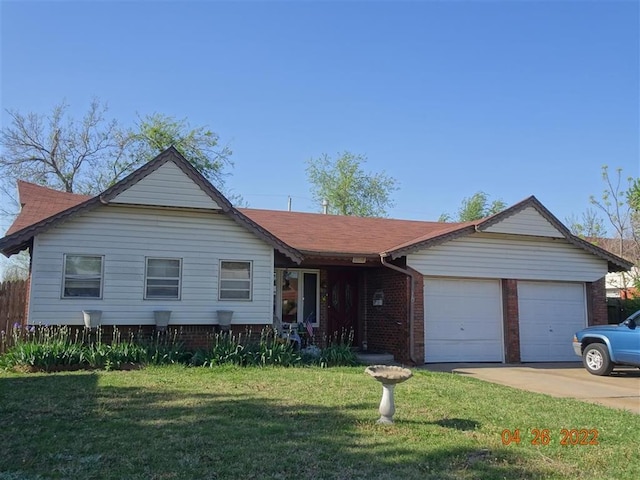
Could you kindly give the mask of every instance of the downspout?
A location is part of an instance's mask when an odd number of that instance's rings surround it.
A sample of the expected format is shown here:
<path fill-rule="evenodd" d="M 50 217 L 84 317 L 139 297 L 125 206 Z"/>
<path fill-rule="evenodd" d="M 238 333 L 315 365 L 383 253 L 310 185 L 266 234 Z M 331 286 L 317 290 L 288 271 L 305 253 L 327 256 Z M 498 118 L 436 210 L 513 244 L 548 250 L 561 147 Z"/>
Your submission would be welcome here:
<path fill-rule="evenodd" d="M 401 273 L 409 277 L 410 283 L 410 293 L 408 313 L 409 339 L 409 358 L 416 365 L 424 363 L 424 361 L 420 362 L 416 361 L 414 357 L 414 306 L 415 288 L 413 275 L 410 271 L 402 268 L 390 263 L 386 262 L 386 254 L 381 252 L 380 256 L 381 264 L 386 267 Z"/>

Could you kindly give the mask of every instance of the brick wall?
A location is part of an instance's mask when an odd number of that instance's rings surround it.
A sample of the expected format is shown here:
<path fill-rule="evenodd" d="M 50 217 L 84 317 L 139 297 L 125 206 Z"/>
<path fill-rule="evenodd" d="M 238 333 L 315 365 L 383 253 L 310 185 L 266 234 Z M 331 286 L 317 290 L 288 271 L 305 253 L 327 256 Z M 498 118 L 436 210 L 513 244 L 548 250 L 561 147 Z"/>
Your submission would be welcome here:
<path fill-rule="evenodd" d="M 588 325 L 604 325 L 608 323 L 608 315 L 606 299 L 606 288 L 605 277 L 603 277 L 595 282 L 587 283 L 586 286 L 587 299 L 588 317 Z"/>
<path fill-rule="evenodd" d="M 414 318 L 413 323 L 414 339 L 414 360 L 419 364 L 424 364 L 425 354 L 425 338 L 424 334 L 425 330 L 424 321 L 424 279 L 423 275 L 416 271 L 409 268 L 412 273 L 414 280 L 414 295 L 413 304 Z"/>
<path fill-rule="evenodd" d="M 506 363 L 516 363 L 520 362 L 520 348 L 519 325 L 519 318 L 517 281 L 512 279 L 502 279 L 502 286 L 503 310 L 503 316 L 505 352 Z"/>
<path fill-rule="evenodd" d="M 368 350 L 372 352 L 384 352 L 393 354 L 397 361 L 409 362 L 408 329 L 408 319 L 409 277 L 399 272 L 383 267 L 368 270 L 365 279 L 365 285 L 362 290 L 366 307 L 366 338 L 361 339 L 367 342 Z M 382 291 L 384 295 L 384 304 L 380 306 L 373 306 L 373 296 L 377 291 Z"/>
<path fill-rule="evenodd" d="M 326 269 L 320 269 L 320 297 L 319 320 L 318 327 L 314 328 L 314 334 L 313 343 L 320 348 L 324 348 L 326 344 L 328 328 L 328 273 Z"/>

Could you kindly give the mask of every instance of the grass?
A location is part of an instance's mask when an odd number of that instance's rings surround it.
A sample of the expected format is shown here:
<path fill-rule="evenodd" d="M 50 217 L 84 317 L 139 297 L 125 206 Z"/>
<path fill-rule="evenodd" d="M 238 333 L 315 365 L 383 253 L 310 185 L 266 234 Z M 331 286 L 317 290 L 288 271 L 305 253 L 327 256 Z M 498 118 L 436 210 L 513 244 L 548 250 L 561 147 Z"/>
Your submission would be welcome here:
<path fill-rule="evenodd" d="M 322 368 L 241 367 L 189 368 L 181 366 L 162 366 L 133 371 L 72 372 L 48 374 L 0 373 L 0 436 L 3 446 L 0 458 L 0 479 L 290 479 L 573 479 L 588 478 L 611 479 L 640 478 L 640 458 L 637 453 L 640 416 L 595 405 L 516 390 L 456 375 L 415 370 L 413 378 L 397 387 L 395 425 L 375 424 L 382 387 L 358 367 Z M 599 445 L 560 445 L 560 429 L 597 429 Z M 549 445 L 531 445 L 533 428 L 549 429 Z M 520 444 L 503 445 L 501 435 L 505 429 L 522 431 Z"/>

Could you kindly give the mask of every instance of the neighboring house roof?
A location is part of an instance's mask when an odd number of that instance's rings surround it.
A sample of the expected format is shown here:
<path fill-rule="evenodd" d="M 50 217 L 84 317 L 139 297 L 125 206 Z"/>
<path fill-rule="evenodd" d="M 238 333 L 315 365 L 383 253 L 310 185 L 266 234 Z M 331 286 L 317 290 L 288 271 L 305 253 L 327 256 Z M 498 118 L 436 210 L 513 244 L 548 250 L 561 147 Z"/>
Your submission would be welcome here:
<path fill-rule="evenodd" d="M 170 147 L 152 160 L 122 180 L 95 197 L 60 192 L 24 182 L 20 192 L 21 211 L 4 238 L 0 239 L 0 251 L 7 256 L 17 253 L 30 245 L 33 237 L 66 220 L 101 205 L 108 205 L 110 201 L 145 177 L 158 169 L 167 162 L 172 162 L 220 206 L 220 209 L 237 223 L 249 230 L 295 262 L 300 263 L 302 256 L 295 249 L 284 243 L 233 207 L 230 202 L 197 171 L 174 147 Z"/>
<path fill-rule="evenodd" d="M 588 241 L 588 242 L 614 254 L 626 259 L 632 262 L 640 258 L 640 245 L 637 240 L 627 239 L 623 239 L 622 241 L 618 238 L 606 238 L 588 237 L 584 239 Z"/>
<path fill-rule="evenodd" d="M 0 251 L 8 256 L 28 247 L 34 236 L 73 216 L 110 201 L 167 162 L 172 161 L 221 207 L 223 212 L 295 262 L 300 263 L 304 257 L 327 257 L 334 258 L 356 256 L 372 257 L 385 256 L 396 258 L 443 243 L 450 240 L 478 232 L 487 232 L 495 225 L 531 206 L 558 231 L 558 235 L 570 243 L 607 261 L 609 271 L 625 271 L 632 267 L 632 263 L 575 236 L 533 196 L 491 217 L 466 223 L 447 223 L 346 216 L 254 209 L 237 209 L 216 189 L 183 157 L 172 147 L 98 196 L 94 197 L 64 193 L 24 182 L 19 183 L 20 197 L 23 208 L 4 238 L 0 239 Z"/>

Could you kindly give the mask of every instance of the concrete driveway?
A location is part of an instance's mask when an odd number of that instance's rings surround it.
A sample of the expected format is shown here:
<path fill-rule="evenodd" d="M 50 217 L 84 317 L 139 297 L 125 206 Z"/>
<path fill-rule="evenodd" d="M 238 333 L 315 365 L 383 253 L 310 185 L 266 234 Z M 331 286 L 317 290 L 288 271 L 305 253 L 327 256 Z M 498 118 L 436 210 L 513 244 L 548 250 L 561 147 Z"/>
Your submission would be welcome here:
<path fill-rule="evenodd" d="M 608 377 L 600 377 L 589 374 L 580 363 L 569 363 L 532 363 L 512 365 L 496 364 L 467 364 L 463 363 L 449 364 L 428 364 L 423 367 L 429 371 L 448 372 L 468 376 L 490 382 L 558 397 L 572 398 L 583 401 L 595 403 L 609 407 L 627 410 L 640 415 L 640 368 L 618 368 Z"/>

